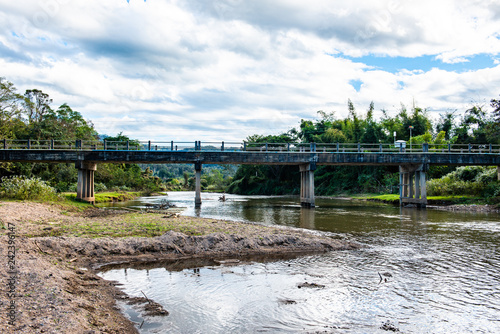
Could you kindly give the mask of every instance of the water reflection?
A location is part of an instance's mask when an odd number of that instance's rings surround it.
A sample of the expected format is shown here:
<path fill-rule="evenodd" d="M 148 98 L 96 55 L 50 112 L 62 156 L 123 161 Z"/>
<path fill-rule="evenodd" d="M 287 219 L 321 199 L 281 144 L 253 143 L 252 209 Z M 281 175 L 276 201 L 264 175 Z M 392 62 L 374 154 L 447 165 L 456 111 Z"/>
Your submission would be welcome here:
<path fill-rule="evenodd" d="M 255 332 L 283 333 L 310 332 L 361 333 L 386 332 L 380 327 L 396 328 L 405 333 L 496 332 L 500 331 L 500 295 L 497 287 L 500 280 L 500 223 L 497 214 L 447 212 L 443 211 L 408 209 L 362 202 L 318 199 L 316 209 L 299 208 L 297 198 L 228 196 L 228 201 L 222 203 L 205 193 L 202 207 L 198 211 L 190 206 L 194 197 L 187 193 L 169 194 L 169 200 L 187 207 L 185 214 L 206 217 L 253 221 L 318 230 L 359 242 L 367 246 L 359 250 L 282 259 L 250 259 L 237 265 L 222 265 L 211 260 L 147 264 L 147 267 L 109 268 L 101 274 L 106 278 L 121 281 L 127 294 L 139 297 L 141 290 L 166 307 L 172 315 L 142 332 L 196 333 Z M 305 282 L 324 285 L 324 288 L 297 288 Z M 160 199 L 146 198 L 150 202 Z"/>
<path fill-rule="evenodd" d="M 301 208 L 300 213 L 300 220 L 299 227 L 309 229 L 315 229 L 315 224 L 314 226 L 315 218 L 315 209 L 309 208 Z"/>

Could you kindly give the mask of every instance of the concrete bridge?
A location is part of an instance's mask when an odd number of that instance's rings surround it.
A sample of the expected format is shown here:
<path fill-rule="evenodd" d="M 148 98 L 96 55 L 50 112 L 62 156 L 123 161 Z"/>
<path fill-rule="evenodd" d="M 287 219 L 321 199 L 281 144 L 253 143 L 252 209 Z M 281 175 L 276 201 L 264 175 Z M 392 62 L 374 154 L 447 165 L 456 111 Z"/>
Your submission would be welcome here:
<path fill-rule="evenodd" d="M 439 145 L 421 144 L 410 147 L 391 144 L 345 144 L 289 143 L 207 142 L 196 141 L 191 143 L 181 142 L 118 142 L 96 141 L 66 141 L 2 140 L 0 144 L 0 162 L 23 162 L 74 163 L 78 171 L 77 199 L 94 203 L 94 174 L 99 163 L 143 163 L 166 164 L 181 163 L 194 165 L 196 184 L 195 205 L 201 205 L 201 172 L 203 164 L 294 165 L 298 166 L 301 174 L 301 185 L 300 200 L 302 207 L 315 207 L 314 182 L 314 172 L 318 165 L 346 166 L 399 166 L 400 179 L 400 204 L 414 204 L 420 207 L 425 207 L 427 203 L 426 186 L 426 173 L 430 165 L 473 165 L 500 166 L 500 145 L 483 144 L 479 145 Z"/>

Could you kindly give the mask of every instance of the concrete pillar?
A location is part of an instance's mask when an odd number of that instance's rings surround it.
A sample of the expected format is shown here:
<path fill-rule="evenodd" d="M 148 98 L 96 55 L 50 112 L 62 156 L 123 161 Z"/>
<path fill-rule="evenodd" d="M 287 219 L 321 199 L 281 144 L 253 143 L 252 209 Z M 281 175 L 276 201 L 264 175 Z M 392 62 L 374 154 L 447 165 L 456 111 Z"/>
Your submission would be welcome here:
<path fill-rule="evenodd" d="M 78 170 L 77 193 L 76 199 L 94 204 L 95 204 L 94 185 L 94 173 L 96 170 L 97 164 L 93 162 L 77 161 L 75 166 Z"/>
<path fill-rule="evenodd" d="M 409 190 L 409 196 L 407 197 L 413 198 L 414 196 L 414 186 L 415 172 L 410 172 L 409 174 L 408 172 L 409 186 L 408 184 Z"/>
<path fill-rule="evenodd" d="M 422 207 L 425 207 L 427 203 L 426 184 L 426 173 L 423 169 L 421 172 L 420 170 L 420 195 L 422 202 Z"/>
<path fill-rule="evenodd" d="M 300 198 L 301 206 L 306 207 L 315 207 L 314 183 L 314 171 L 316 168 L 315 164 L 309 164 L 305 165 L 300 165 L 301 179 L 301 187 Z"/>
<path fill-rule="evenodd" d="M 202 166 L 201 162 L 196 162 L 195 165 L 195 207 L 197 207 L 201 206 L 202 201 L 201 200 L 201 174 Z"/>
<path fill-rule="evenodd" d="M 408 184 L 409 186 L 409 173 L 407 172 L 403 172 L 403 185 L 402 183 L 403 189 L 403 197 L 409 197 Z"/>
<path fill-rule="evenodd" d="M 404 181 L 402 168 L 400 165 L 399 170 L 399 203 L 401 207 L 403 205 L 402 200 L 403 196 L 404 198 L 403 191 L 403 185 Z"/>
<path fill-rule="evenodd" d="M 420 172 L 415 172 L 415 197 L 418 197 L 420 193 Z"/>
<path fill-rule="evenodd" d="M 500 181 L 500 166 L 497 166 L 497 180 Z"/>
<path fill-rule="evenodd" d="M 424 165 L 420 164 L 421 165 L 404 165 L 399 167 L 400 173 L 400 206 L 402 206 L 406 203 L 407 204 L 415 204 L 419 207 L 426 207 L 427 202 L 426 187 L 426 173 Z"/>

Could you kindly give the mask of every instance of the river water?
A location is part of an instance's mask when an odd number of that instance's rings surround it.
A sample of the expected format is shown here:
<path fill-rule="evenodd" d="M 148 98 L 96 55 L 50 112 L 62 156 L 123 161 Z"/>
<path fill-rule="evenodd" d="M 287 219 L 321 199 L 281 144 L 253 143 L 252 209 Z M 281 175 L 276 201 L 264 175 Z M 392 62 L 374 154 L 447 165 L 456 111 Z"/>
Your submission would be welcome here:
<path fill-rule="evenodd" d="M 218 194 L 202 194 L 202 209 L 193 208 L 194 193 L 168 193 L 168 201 L 186 207 L 185 215 L 219 218 L 299 227 L 323 231 L 333 236 L 357 242 L 365 246 L 359 250 L 286 258 L 251 259 L 237 264 L 218 264 L 210 261 L 162 263 L 140 267 L 108 268 L 99 274 L 106 279 L 119 281 L 127 295 L 141 297 L 143 293 L 163 305 L 171 314 L 164 318 L 147 318 L 142 325 L 141 333 L 384 333 L 398 331 L 402 333 L 500 333 L 500 218 L 499 214 L 449 212 L 434 210 L 402 209 L 384 204 L 334 199 L 317 199 L 317 207 L 313 210 L 300 208 L 297 197 L 276 197 L 227 195 L 227 202 L 218 202 Z M 139 325 L 143 320 L 133 307 L 122 304 L 123 311 Z M 161 201 L 162 197 L 149 197 L 126 203 L 130 206 L 140 206 Z M 317 287 L 298 287 L 306 282 L 317 284 Z"/>

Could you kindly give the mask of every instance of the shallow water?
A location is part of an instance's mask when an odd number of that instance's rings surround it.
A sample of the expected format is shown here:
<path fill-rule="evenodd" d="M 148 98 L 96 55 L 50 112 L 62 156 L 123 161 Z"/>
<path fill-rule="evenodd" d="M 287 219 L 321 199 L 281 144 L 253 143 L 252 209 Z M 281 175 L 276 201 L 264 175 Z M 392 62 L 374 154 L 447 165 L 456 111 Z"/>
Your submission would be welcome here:
<path fill-rule="evenodd" d="M 146 319 L 141 329 L 142 333 L 300 333 L 304 332 L 361 333 L 386 333 L 388 329 L 397 329 L 405 333 L 500 333 L 500 292 L 498 286 L 500 279 L 500 223 L 498 214 L 448 212 L 432 210 L 403 209 L 374 203 L 341 200 L 317 199 L 317 209 L 300 209 L 297 197 L 229 196 L 226 202 L 217 202 L 218 194 L 202 194 L 203 204 L 200 210 L 193 208 L 194 193 L 181 193 L 169 193 L 168 200 L 180 206 L 188 206 L 184 214 L 300 227 L 327 232 L 333 236 L 358 242 L 366 246 L 358 251 L 346 251 L 284 259 L 256 259 L 236 265 L 220 265 L 212 262 L 166 263 L 151 265 L 146 268 L 112 268 L 101 273 L 104 278 L 121 282 L 125 292 L 132 296 L 142 296 L 142 292 L 164 306 L 171 314 L 165 318 Z M 142 199 L 126 205 L 141 206 L 147 203 L 160 202 L 160 197 Z M 125 311 L 139 324 L 143 319 L 128 305 Z M 323 288 L 297 287 L 304 282 L 323 284 Z"/>

